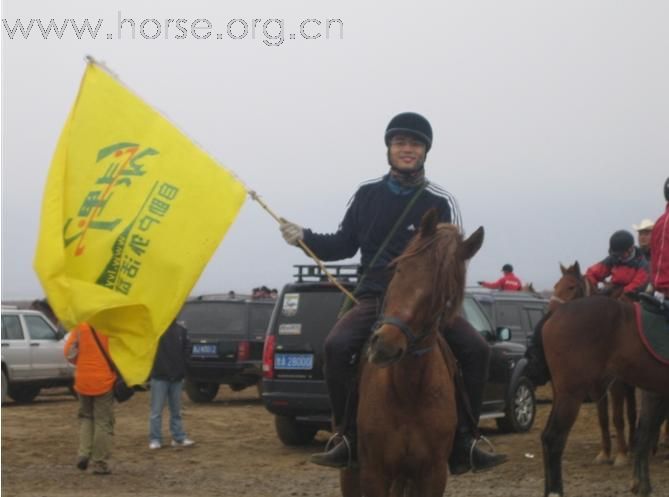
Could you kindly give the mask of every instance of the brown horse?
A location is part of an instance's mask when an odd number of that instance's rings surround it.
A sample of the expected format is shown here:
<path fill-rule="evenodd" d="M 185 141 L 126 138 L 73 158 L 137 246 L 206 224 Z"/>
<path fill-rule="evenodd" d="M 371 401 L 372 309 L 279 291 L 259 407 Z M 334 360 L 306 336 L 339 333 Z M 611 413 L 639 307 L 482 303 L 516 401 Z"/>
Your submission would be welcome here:
<path fill-rule="evenodd" d="M 613 462 L 613 466 L 621 466 L 628 463 L 628 452 L 634 438 L 637 418 L 635 388 L 619 380 L 614 380 L 603 385 L 597 386 L 590 395 L 597 403 L 598 418 L 601 436 L 601 450 L 595 459 L 595 463 L 604 464 Z M 591 295 L 595 292 L 581 273 L 578 260 L 573 265 L 566 268 L 561 264 L 560 266 L 562 277 L 556 284 L 550 302 L 550 309 L 554 310 L 557 305 L 578 298 Z M 617 451 L 614 459 L 612 461 L 611 446 L 611 436 L 609 426 L 609 415 L 607 390 L 610 395 L 614 426 L 616 431 Z M 609 296 L 613 298 L 626 299 L 623 295 L 623 287 L 619 286 L 611 289 Z M 625 404 L 629 430 L 627 439 L 625 435 L 625 422 L 624 418 Z"/>
<path fill-rule="evenodd" d="M 483 227 L 465 241 L 455 225 L 439 224 L 436 210 L 430 210 L 423 218 L 420 229 L 403 254 L 394 261 L 394 274 L 386 295 L 383 313 L 369 342 L 368 361 L 362 368 L 357 420 L 359 469 L 343 469 L 341 478 L 342 494 L 346 497 L 360 496 L 371 497 L 404 496 L 442 497 L 447 479 L 447 464 L 454 438 L 457 420 L 454 382 L 455 362 L 438 329 L 459 313 L 463 297 L 465 281 L 465 262 L 477 252 L 483 242 Z"/>
<path fill-rule="evenodd" d="M 568 435 L 586 396 L 608 382 L 618 378 L 630 384 L 669 397 L 669 366 L 662 364 L 647 351 L 638 334 L 635 310 L 632 304 L 601 296 L 593 296 L 589 298 L 571 300 L 555 306 L 552 315 L 546 320 L 542 331 L 545 357 L 551 374 L 553 393 L 553 404 L 547 424 L 542 434 L 546 496 L 563 496 L 561 462 Z M 641 449 L 637 446 L 635 454 L 635 467 L 639 467 L 635 474 L 639 481 L 635 489 L 643 496 L 649 495 L 648 456 L 650 450 Z M 646 439 L 649 428 L 642 423 L 639 430 L 639 439 Z M 643 413 L 641 419 L 651 419 L 656 413 Z"/>

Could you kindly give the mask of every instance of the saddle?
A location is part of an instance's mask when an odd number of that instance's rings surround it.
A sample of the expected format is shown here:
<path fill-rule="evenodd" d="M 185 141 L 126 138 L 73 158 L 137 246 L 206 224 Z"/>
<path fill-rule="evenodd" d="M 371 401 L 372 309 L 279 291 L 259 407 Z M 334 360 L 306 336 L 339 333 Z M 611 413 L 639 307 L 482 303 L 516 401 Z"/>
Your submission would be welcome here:
<path fill-rule="evenodd" d="M 640 303 L 634 303 L 638 331 L 641 340 L 653 357 L 664 364 L 669 365 L 669 305 L 666 301 L 662 302 L 647 294 L 639 294 Z"/>

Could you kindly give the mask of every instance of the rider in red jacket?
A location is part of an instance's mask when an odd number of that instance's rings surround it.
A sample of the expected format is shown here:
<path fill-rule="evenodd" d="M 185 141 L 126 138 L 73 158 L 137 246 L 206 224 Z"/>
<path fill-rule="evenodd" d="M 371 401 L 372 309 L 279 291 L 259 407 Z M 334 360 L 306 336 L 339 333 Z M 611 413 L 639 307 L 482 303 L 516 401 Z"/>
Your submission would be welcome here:
<path fill-rule="evenodd" d="M 666 298 L 669 298 L 669 178 L 666 179 L 664 187 L 664 195 L 667 202 L 665 212 L 656 222 L 652 231 L 651 244 L 651 281 L 655 290 L 664 294 Z"/>
<path fill-rule="evenodd" d="M 479 281 L 478 284 L 486 288 L 510 291 L 520 291 L 522 288 L 522 284 L 519 278 L 516 277 L 513 273 L 513 266 L 510 264 L 505 264 L 502 269 L 503 275 L 500 279 L 495 282 L 491 282 Z"/>
<path fill-rule="evenodd" d="M 586 273 L 586 277 L 592 286 L 596 287 L 598 283 L 603 281 L 610 276 L 610 284 L 617 286 L 624 286 L 624 293 L 636 293 L 644 290 L 649 281 L 648 261 L 634 245 L 634 236 L 627 231 L 621 230 L 614 232 L 610 239 L 609 256 L 589 268 Z"/>

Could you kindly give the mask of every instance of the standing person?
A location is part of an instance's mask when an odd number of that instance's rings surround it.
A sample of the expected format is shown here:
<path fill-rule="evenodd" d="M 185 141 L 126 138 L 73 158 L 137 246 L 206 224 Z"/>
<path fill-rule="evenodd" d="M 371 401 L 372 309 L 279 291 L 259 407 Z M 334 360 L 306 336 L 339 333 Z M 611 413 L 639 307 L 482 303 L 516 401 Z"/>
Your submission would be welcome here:
<path fill-rule="evenodd" d="M 349 459 L 357 456 L 355 422 L 357 407 L 356 368 L 353 358 L 358 355 L 371 333 L 372 327 L 381 311 L 383 296 L 392 276 L 387 268 L 390 262 L 402 253 L 420 225 L 423 215 L 431 208 L 436 208 L 441 222 L 453 223 L 461 228 L 461 219 L 455 199 L 451 194 L 426 179 L 424 165 L 426 156 L 432 145 L 432 127 L 422 115 L 408 112 L 397 115 L 388 124 L 384 136 L 390 170 L 385 176 L 362 184 L 353 196 L 337 232 L 330 234 L 319 234 L 284 220 L 279 228 L 287 243 L 296 246 L 301 239 L 321 259 L 331 261 L 353 257 L 360 248 L 362 275 L 355 293 L 358 303 L 337 321 L 325 340 L 325 376 L 333 412 L 333 418 L 339 441 L 330 451 L 312 456 L 311 461 L 317 464 L 340 468 L 347 466 Z M 454 321 L 451 328 L 442 331 L 462 368 L 465 386 L 471 405 L 474 422 L 478 423 L 491 352 L 489 345 L 461 316 Z M 458 428 L 449 465 L 454 475 L 470 471 L 472 460 L 475 470 L 488 469 L 505 461 L 506 456 L 486 452 L 478 448 L 472 434 L 474 428 L 460 408 Z"/>
<path fill-rule="evenodd" d="M 174 320 L 169 327 L 163 334 L 160 339 L 150 378 L 151 404 L 149 443 L 149 449 L 158 449 L 162 447 L 162 412 L 167 402 L 169 406 L 170 418 L 169 428 L 172 435 L 171 446 L 176 447 L 186 447 L 194 445 L 194 441 L 187 437 L 182 425 L 181 408 L 181 397 L 183 380 L 186 373 L 186 357 L 188 349 L 188 341 L 186 329 Z"/>
<path fill-rule="evenodd" d="M 108 463 L 111 452 L 114 422 L 113 403 L 113 386 L 116 378 L 93 335 L 94 331 L 88 324 L 82 323 L 73 329 L 69 335 L 64 348 L 65 357 L 76 366 L 74 378 L 74 388 L 79 396 L 79 409 L 80 431 L 78 457 L 76 465 L 82 471 L 87 469 L 92 459 L 93 474 L 104 475 L 112 473 Z M 109 355 L 108 339 L 105 335 L 95 332 L 100 344 Z"/>
<path fill-rule="evenodd" d="M 486 288 L 503 290 L 508 291 L 521 291 L 522 287 L 522 284 L 519 278 L 517 278 L 513 272 L 513 266 L 507 263 L 503 265 L 502 269 L 503 275 L 499 280 L 492 282 L 479 281 L 478 284 Z"/>
<path fill-rule="evenodd" d="M 651 258 L 651 239 L 654 223 L 649 219 L 643 219 L 639 225 L 633 225 L 634 229 L 637 233 L 638 244 L 640 253 L 644 256 L 649 263 Z"/>

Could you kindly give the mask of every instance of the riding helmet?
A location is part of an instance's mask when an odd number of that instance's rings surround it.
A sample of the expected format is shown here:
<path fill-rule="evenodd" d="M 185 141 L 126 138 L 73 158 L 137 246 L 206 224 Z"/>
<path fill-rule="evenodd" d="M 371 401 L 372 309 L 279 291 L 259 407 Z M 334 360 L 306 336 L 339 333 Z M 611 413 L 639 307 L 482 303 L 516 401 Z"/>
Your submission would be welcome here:
<path fill-rule="evenodd" d="M 634 237 L 630 232 L 623 230 L 618 231 L 614 232 L 610 239 L 609 246 L 609 253 L 614 254 L 621 254 L 625 252 L 634 246 Z"/>
<path fill-rule="evenodd" d="M 666 201 L 669 202 L 669 177 L 668 177 L 664 185 L 664 196 Z"/>
<path fill-rule="evenodd" d="M 385 142 L 386 146 L 390 146 L 390 141 L 393 136 L 400 134 L 407 134 L 423 142 L 426 146 L 426 152 L 430 150 L 432 143 L 433 134 L 431 126 L 426 118 L 419 114 L 411 112 L 406 112 L 399 114 L 392 118 L 387 127 L 385 133 Z"/>
<path fill-rule="evenodd" d="M 513 267 L 512 265 L 507 263 L 503 265 L 502 270 L 504 272 L 513 272 Z"/>

